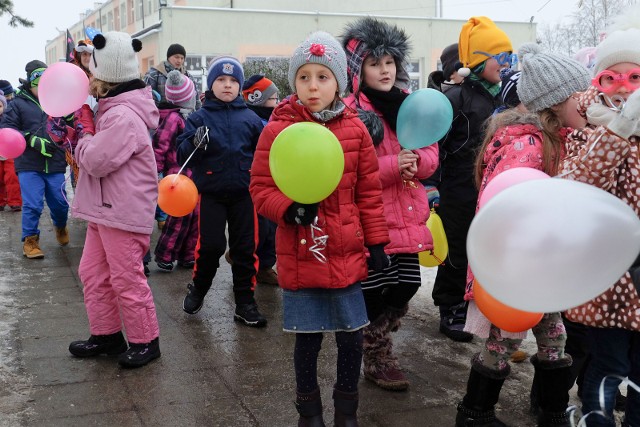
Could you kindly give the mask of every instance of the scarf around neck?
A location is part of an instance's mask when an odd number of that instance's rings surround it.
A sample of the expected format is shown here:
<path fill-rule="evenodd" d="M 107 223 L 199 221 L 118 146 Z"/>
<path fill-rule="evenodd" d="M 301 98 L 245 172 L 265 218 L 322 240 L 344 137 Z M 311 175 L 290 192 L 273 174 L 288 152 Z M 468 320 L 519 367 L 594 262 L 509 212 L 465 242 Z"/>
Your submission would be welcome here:
<path fill-rule="evenodd" d="M 364 87 L 362 91 L 373 105 L 382 115 L 394 132 L 396 131 L 398 111 L 403 101 L 407 98 L 409 94 L 404 92 L 395 86 L 389 91 L 381 91 L 373 89 L 369 87 Z"/>

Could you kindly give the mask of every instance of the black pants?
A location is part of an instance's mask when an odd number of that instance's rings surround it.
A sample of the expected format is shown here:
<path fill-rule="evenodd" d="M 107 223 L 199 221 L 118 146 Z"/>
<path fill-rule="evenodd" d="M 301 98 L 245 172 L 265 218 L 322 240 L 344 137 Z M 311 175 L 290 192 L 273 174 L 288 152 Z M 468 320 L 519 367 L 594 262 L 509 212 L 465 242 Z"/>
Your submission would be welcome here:
<path fill-rule="evenodd" d="M 462 303 L 465 291 L 468 261 L 466 247 L 466 241 L 469 228 L 475 214 L 475 201 L 447 200 L 441 192 L 441 204 L 437 212 L 441 217 L 449 248 L 449 253 L 443 265 L 439 266 L 432 293 L 435 305 L 448 307 Z"/>
<path fill-rule="evenodd" d="M 225 252 L 227 245 L 225 230 L 228 223 L 230 256 L 234 261 L 231 267 L 233 278 L 233 287 L 236 304 L 245 304 L 254 302 L 253 293 L 255 282 L 256 268 L 258 261 L 255 253 L 257 237 L 257 217 L 250 194 L 232 198 L 217 197 L 209 194 L 201 194 L 200 207 L 199 235 L 195 253 L 195 265 L 193 275 L 193 281 L 195 286 L 203 290 L 209 290 L 219 265 L 219 259 Z"/>
<path fill-rule="evenodd" d="M 337 379 L 335 385 L 335 389 L 348 393 L 356 392 L 360 375 L 363 350 L 363 329 L 351 332 L 335 332 L 335 338 L 338 349 L 337 360 Z M 297 391 L 301 393 L 310 393 L 318 388 L 317 375 L 317 361 L 323 339 L 323 333 L 297 333 L 294 352 L 294 362 Z"/>
<path fill-rule="evenodd" d="M 275 236 L 277 225 L 273 222 L 262 216 L 258 215 L 259 229 L 259 238 L 258 245 L 256 249 L 256 253 L 259 259 L 259 268 L 260 270 L 272 268 L 275 264 L 276 260 L 275 243 Z"/>

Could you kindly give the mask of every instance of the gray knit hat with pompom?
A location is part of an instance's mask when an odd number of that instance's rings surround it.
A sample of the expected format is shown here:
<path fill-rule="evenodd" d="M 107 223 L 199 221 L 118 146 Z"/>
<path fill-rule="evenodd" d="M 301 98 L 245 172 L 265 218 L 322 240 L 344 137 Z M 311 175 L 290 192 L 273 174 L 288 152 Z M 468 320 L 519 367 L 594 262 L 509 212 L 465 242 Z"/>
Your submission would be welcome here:
<path fill-rule="evenodd" d="M 522 72 L 517 87 L 517 92 L 521 101 L 530 112 L 537 112 L 561 103 L 568 99 L 573 93 L 585 91 L 590 85 L 591 80 L 589 72 L 582 64 L 568 57 L 552 53 L 543 53 L 539 45 L 529 42 L 521 47 L 518 55 L 521 62 Z"/>
<path fill-rule="evenodd" d="M 299 68 L 308 63 L 314 63 L 323 65 L 329 68 L 337 79 L 339 94 L 343 94 L 347 88 L 347 61 L 345 52 L 339 42 L 329 33 L 322 31 L 317 31 L 312 34 L 296 48 L 290 60 L 288 75 L 289 84 L 292 90 L 296 93 L 295 80 L 296 74 Z"/>

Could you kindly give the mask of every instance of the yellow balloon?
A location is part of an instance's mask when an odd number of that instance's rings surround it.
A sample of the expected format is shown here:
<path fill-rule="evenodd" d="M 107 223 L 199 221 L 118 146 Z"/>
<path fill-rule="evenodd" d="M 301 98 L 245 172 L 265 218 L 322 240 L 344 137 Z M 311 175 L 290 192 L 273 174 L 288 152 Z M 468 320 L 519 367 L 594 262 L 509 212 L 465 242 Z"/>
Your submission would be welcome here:
<path fill-rule="evenodd" d="M 439 215 L 435 211 L 434 209 L 431 209 L 430 216 L 426 223 L 426 224 L 430 231 L 433 239 L 433 250 L 424 251 L 419 253 L 419 264 L 425 267 L 435 267 L 441 265 L 444 261 L 448 254 L 448 244 L 442 221 Z"/>

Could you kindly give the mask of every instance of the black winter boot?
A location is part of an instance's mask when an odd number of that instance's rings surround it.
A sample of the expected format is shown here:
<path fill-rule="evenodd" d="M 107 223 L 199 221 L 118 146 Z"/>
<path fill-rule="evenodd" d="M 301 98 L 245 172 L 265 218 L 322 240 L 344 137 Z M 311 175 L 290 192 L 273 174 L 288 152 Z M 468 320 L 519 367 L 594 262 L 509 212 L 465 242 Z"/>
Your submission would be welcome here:
<path fill-rule="evenodd" d="M 358 427 L 359 425 L 357 420 L 358 398 L 359 400 L 358 392 L 349 393 L 334 389 L 333 395 L 335 411 L 334 422 L 334 427 Z"/>
<path fill-rule="evenodd" d="M 566 411 L 569 401 L 569 387 L 572 376 L 571 371 L 572 357 L 565 353 L 565 358 L 555 361 L 540 361 L 536 354 L 530 358 L 535 370 L 534 381 L 536 385 L 535 389 L 532 388 L 532 392 L 537 393 L 537 402 L 539 409 L 537 421 L 539 427 L 549 427 L 553 426 L 570 427 L 570 416 Z"/>
<path fill-rule="evenodd" d="M 124 353 L 120 355 L 118 361 L 120 366 L 124 368 L 136 368 L 144 366 L 153 360 L 159 358 L 161 354 L 159 346 L 159 337 L 157 337 L 148 343 L 131 343 L 129 349 Z"/>
<path fill-rule="evenodd" d="M 467 392 L 462 402 L 457 405 L 456 427 L 504 427 L 508 426 L 496 417 L 494 409 L 495 405 L 498 401 L 501 388 L 510 371 L 510 366 L 501 371 L 493 370 L 483 366 L 479 362 L 476 355 L 473 359 L 467 386 Z"/>
<path fill-rule="evenodd" d="M 439 331 L 454 341 L 461 342 L 470 342 L 473 338 L 473 334 L 463 331 L 466 320 L 467 304 L 464 300 L 463 302 L 454 306 L 439 306 L 440 316 L 440 326 Z"/>
<path fill-rule="evenodd" d="M 319 389 L 317 389 L 310 393 L 303 393 L 297 392 L 297 396 L 295 404 L 297 410 L 300 416 L 298 422 L 298 427 L 325 427 L 322 415 L 322 403 Z"/>
<path fill-rule="evenodd" d="M 89 339 L 84 341 L 74 341 L 69 346 L 69 352 L 76 357 L 92 357 L 104 354 L 107 355 L 117 355 L 126 351 L 128 347 L 123 335 L 121 331 L 116 333 L 107 335 L 91 335 Z"/>

